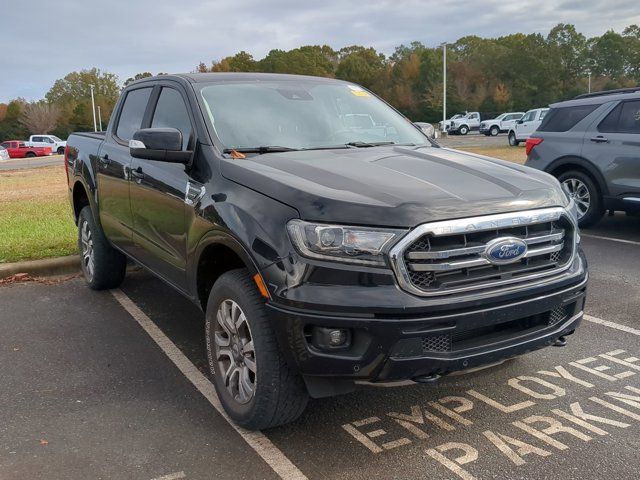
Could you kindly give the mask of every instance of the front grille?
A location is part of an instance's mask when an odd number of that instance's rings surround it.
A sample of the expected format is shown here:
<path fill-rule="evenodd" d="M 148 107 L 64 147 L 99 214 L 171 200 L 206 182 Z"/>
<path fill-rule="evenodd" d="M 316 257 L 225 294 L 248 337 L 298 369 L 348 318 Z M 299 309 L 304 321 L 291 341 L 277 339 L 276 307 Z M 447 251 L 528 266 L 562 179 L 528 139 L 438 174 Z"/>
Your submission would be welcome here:
<path fill-rule="evenodd" d="M 552 275 L 567 269 L 574 255 L 576 233 L 574 224 L 562 208 L 553 208 L 534 211 L 505 214 L 426 224 L 415 229 L 392 250 L 392 261 L 401 285 L 413 293 L 420 295 L 440 295 L 486 288 Z M 496 264 L 490 261 L 485 253 L 488 244 L 498 238 L 515 237 L 527 244 L 527 252 L 522 258 L 511 263 Z"/>

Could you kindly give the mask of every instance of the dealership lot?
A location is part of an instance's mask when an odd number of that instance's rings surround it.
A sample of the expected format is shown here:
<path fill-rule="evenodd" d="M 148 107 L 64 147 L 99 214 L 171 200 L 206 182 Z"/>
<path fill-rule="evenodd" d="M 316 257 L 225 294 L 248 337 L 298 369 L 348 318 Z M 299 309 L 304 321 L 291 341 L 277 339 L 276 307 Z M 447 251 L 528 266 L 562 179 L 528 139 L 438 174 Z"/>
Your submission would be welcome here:
<path fill-rule="evenodd" d="M 209 384 L 201 382 L 206 363 L 202 335 L 202 314 L 170 288 L 141 271 L 130 274 L 120 292 L 90 292 L 79 278 L 52 285 L 33 283 L 0 287 L 0 375 L 4 384 L 0 394 L 0 478 L 129 478 L 133 479 L 266 478 L 511 478 L 636 478 L 640 467 L 640 359 L 640 255 L 640 219 L 618 215 L 604 218 L 597 228 L 583 232 L 583 245 L 589 259 L 591 278 L 586 312 L 589 316 L 565 348 L 549 348 L 473 374 L 445 378 L 435 385 L 411 385 L 388 388 L 363 387 L 351 395 L 312 401 L 304 416 L 296 423 L 256 435 L 236 431 L 218 412 Z"/>

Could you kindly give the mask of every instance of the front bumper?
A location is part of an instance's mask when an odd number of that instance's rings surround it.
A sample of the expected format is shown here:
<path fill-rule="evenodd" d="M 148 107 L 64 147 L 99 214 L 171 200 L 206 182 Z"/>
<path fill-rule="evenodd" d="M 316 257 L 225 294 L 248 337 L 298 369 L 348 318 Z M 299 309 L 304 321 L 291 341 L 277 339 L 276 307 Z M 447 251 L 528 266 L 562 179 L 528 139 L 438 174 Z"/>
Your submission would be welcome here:
<path fill-rule="evenodd" d="M 493 363 L 551 345 L 559 337 L 573 333 L 582 319 L 586 291 L 587 277 L 586 264 L 581 274 L 568 282 L 531 290 L 531 295 L 512 299 L 499 297 L 476 303 L 472 306 L 452 300 L 449 305 L 435 309 L 431 308 L 419 313 L 402 310 L 380 314 L 347 316 L 333 313 L 294 309 L 273 304 L 268 304 L 272 324 L 288 360 L 305 378 L 381 382 L 414 379 L 425 376 L 440 375 Z M 321 350 L 313 346 L 310 331 L 314 326 L 351 329 L 351 343 L 349 349 Z M 444 341 L 449 342 L 445 348 L 432 349 L 429 345 Z M 562 318 L 557 316 L 551 323 L 552 312 L 564 311 Z"/>

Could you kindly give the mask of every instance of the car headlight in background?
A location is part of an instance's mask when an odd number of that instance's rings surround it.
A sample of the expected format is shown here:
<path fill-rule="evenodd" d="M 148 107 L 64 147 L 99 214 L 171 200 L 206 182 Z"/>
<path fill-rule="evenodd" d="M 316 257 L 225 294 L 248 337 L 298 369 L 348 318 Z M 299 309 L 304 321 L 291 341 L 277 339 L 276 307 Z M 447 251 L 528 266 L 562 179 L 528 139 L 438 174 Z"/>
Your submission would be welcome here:
<path fill-rule="evenodd" d="M 301 220 L 295 219 L 288 222 L 287 229 L 294 245 L 301 255 L 311 258 L 357 264 L 376 266 L 385 266 L 384 255 L 389 247 L 404 234 L 405 230 L 384 229 L 350 226 L 311 223 Z"/>

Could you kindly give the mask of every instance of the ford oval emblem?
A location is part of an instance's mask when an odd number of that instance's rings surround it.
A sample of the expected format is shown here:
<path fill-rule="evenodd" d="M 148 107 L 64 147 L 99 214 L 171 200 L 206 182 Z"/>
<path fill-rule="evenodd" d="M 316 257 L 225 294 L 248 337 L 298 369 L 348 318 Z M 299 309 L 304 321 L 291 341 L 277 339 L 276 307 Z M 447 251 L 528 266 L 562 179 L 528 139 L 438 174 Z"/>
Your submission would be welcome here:
<path fill-rule="evenodd" d="M 497 265 L 515 262 L 524 257 L 528 249 L 527 244 L 521 239 L 514 237 L 501 237 L 493 240 L 488 243 L 485 250 L 485 258 L 490 262 Z"/>

